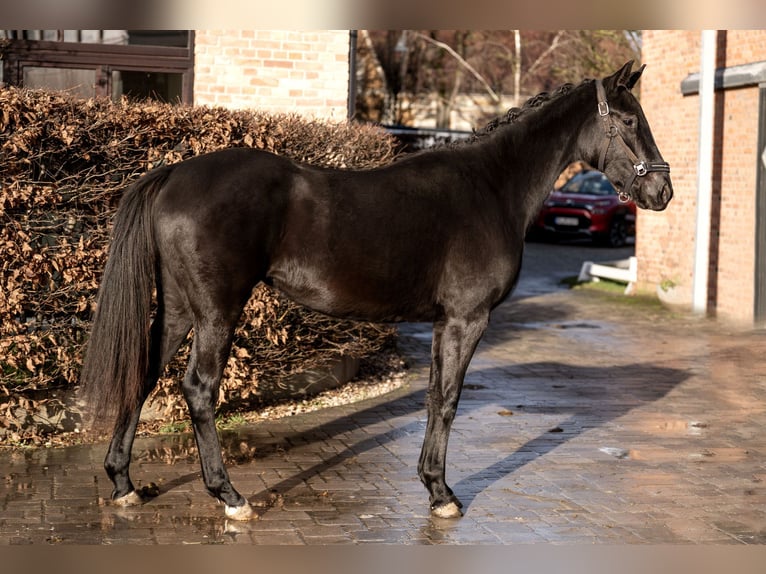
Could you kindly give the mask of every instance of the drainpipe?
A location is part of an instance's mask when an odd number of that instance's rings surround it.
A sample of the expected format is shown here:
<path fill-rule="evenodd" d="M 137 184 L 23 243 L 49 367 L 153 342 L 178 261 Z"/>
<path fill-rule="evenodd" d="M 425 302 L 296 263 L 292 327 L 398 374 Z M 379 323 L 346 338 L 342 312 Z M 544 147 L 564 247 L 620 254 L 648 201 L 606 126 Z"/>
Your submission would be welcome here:
<path fill-rule="evenodd" d="M 713 154 L 715 69 L 716 65 L 717 30 L 703 30 L 701 36 L 701 56 L 699 97 L 700 101 L 699 132 L 699 146 L 697 175 L 697 203 L 692 303 L 693 311 L 699 314 L 708 313 L 708 296 L 712 189 L 712 167 Z"/>
<path fill-rule="evenodd" d="M 356 75 L 357 67 L 356 62 L 358 30 L 350 30 L 349 35 L 349 76 L 348 87 L 347 118 L 350 122 L 354 117 L 356 109 Z"/>

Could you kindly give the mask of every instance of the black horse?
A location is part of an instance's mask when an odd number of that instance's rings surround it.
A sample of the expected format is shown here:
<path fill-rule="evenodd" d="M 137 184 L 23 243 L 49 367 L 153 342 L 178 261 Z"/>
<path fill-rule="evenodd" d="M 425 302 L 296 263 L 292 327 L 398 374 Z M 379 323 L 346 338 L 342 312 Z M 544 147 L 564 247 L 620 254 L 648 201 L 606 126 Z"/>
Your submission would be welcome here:
<path fill-rule="evenodd" d="M 110 413 L 117 419 L 104 467 L 114 484 L 113 501 L 124 506 L 142 502 L 129 477 L 130 452 L 141 408 L 163 369 L 193 327 L 194 335 L 188 368 L 181 387 L 190 411 L 206 489 L 224 503 L 227 517 L 245 520 L 253 515 L 248 501 L 232 486 L 223 463 L 214 418 L 214 410 L 235 327 L 254 286 L 261 281 L 276 288 L 298 303 L 333 316 L 383 322 L 433 321 L 432 361 L 427 403 L 428 421 L 417 472 L 429 493 L 432 514 L 442 517 L 459 517 L 461 504 L 444 480 L 447 443 L 468 364 L 487 325 L 490 311 L 511 293 L 520 271 L 525 232 L 562 170 L 577 159 L 600 167 L 620 192 L 644 209 L 663 210 L 673 196 L 668 165 L 662 160 L 641 107 L 630 91 L 641 75 L 630 62 L 613 75 L 539 95 L 478 133 L 471 143 L 414 154 L 381 168 L 359 171 L 315 168 L 261 151 L 242 149 L 219 151 L 151 171 L 126 191 L 118 210 L 82 378 L 93 405 L 102 415 Z M 150 326 L 152 292 L 155 287 L 157 310 Z"/>

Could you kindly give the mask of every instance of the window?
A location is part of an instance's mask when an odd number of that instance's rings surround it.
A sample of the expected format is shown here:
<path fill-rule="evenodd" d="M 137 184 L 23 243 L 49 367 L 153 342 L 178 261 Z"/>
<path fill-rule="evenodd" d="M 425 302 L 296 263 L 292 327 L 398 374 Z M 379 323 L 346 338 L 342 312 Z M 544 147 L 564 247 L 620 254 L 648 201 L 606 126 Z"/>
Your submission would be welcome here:
<path fill-rule="evenodd" d="M 123 96 L 139 99 L 151 98 L 172 103 L 192 103 L 193 67 L 193 32 L 186 30 L 0 30 L 0 40 L 6 40 L 2 53 L 2 73 L 0 81 L 13 85 L 64 90 L 81 97 L 105 96 L 117 100 Z"/>
<path fill-rule="evenodd" d="M 65 68 L 27 66 L 23 67 L 23 85 L 30 88 L 44 88 L 67 91 L 79 97 L 86 98 L 95 96 L 96 76 L 95 70 L 91 69 Z"/>

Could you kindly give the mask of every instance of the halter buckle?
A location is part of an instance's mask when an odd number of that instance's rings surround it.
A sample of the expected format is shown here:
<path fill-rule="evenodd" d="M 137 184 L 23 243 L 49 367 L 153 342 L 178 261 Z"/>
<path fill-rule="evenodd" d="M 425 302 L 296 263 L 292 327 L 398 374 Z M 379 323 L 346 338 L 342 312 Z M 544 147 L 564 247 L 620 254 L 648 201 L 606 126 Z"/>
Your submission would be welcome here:
<path fill-rule="evenodd" d="M 648 169 L 646 163 L 642 161 L 634 165 L 634 169 L 636 173 L 639 177 L 646 175 L 648 173 Z"/>
<path fill-rule="evenodd" d="M 598 111 L 599 115 L 603 117 L 607 116 L 610 112 L 608 102 L 604 101 L 599 101 L 598 104 Z"/>
<path fill-rule="evenodd" d="M 625 203 L 630 202 L 631 198 L 630 194 L 624 191 L 620 191 L 618 194 L 618 199 L 620 203 Z"/>

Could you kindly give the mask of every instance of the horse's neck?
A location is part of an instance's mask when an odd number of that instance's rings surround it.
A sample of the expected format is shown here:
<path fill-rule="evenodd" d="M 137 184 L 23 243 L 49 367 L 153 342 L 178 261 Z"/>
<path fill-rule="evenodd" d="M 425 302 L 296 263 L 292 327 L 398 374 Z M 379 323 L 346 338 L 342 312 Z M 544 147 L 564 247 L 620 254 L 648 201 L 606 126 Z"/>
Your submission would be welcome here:
<path fill-rule="evenodd" d="M 557 178 L 567 165 L 579 159 L 578 154 L 578 136 L 585 123 L 581 90 L 577 90 L 546 104 L 542 109 L 527 112 L 528 116 L 519 118 L 516 123 L 501 128 L 487 145 L 493 146 L 499 186 L 505 196 L 506 205 L 516 213 L 522 212 L 528 223 L 535 216 L 552 189 Z"/>

